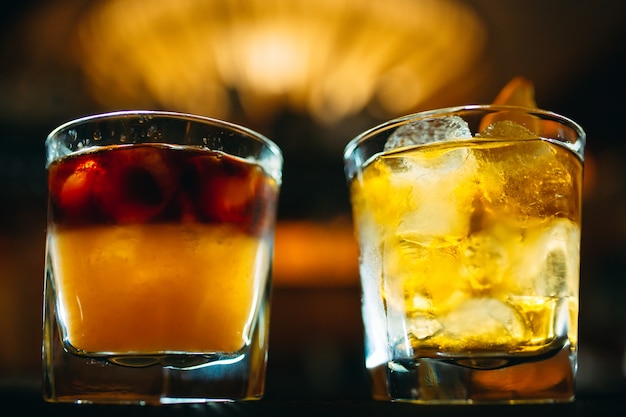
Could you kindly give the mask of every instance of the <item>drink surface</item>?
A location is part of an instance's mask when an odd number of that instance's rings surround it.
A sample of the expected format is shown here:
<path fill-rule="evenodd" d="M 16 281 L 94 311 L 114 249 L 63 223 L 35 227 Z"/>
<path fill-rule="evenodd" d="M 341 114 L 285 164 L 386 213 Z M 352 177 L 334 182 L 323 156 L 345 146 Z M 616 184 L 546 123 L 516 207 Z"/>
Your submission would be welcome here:
<path fill-rule="evenodd" d="M 397 358 L 426 357 L 476 358 L 518 355 L 537 355 L 558 351 L 568 343 L 576 345 L 578 306 L 578 287 L 582 161 L 566 148 L 542 139 L 506 140 L 490 139 L 458 140 L 403 149 L 377 155 L 351 182 L 351 195 L 361 254 L 361 278 L 363 282 L 363 312 L 367 337 L 367 361 L 370 368 Z"/>
<path fill-rule="evenodd" d="M 48 255 L 54 274 L 54 284 L 64 341 L 73 351 L 103 353 L 234 352 L 242 348 L 249 338 L 254 315 L 265 287 L 271 254 L 271 234 L 278 191 L 276 183 L 256 164 L 202 148 L 159 145 L 123 145 L 78 153 L 51 164 L 49 168 L 50 205 L 49 210 Z"/>

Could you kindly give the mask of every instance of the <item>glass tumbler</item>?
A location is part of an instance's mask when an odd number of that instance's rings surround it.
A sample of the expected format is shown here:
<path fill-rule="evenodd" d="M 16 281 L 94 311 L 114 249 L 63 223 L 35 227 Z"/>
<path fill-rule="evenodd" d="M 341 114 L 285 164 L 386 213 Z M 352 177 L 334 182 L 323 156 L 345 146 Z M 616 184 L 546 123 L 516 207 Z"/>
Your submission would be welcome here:
<path fill-rule="evenodd" d="M 51 132 L 45 141 L 49 191 L 44 298 L 43 369 L 44 399 L 54 402 L 156 404 L 260 399 L 263 394 L 267 355 L 273 239 L 283 159 L 280 149 L 266 137 L 238 125 L 195 115 L 153 111 L 125 111 L 89 116 L 63 124 Z"/>
<path fill-rule="evenodd" d="M 389 121 L 360 135 L 347 144 L 344 156 L 346 176 L 349 184 L 355 231 L 359 243 L 366 364 L 371 380 L 374 399 L 421 403 L 537 403 L 568 402 L 574 399 L 577 362 L 582 181 L 585 133 L 578 123 L 548 111 L 506 106 L 478 105 L 428 111 Z"/>

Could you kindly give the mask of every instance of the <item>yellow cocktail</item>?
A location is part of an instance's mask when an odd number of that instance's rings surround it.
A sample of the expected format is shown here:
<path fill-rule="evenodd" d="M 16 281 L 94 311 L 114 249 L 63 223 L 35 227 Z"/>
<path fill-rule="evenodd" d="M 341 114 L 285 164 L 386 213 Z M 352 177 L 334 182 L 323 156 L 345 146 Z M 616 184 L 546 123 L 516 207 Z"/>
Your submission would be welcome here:
<path fill-rule="evenodd" d="M 574 144 L 540 136 L 556 125 L 555 116 L 521 109 L 471 108 L 445 110 L 390 123 L 351 142 L 346 154 L 354 219 L 361 252 L 360 263 L 363 292 L 363 312 L 367 342 L 366 363 L 376 379 L 391 377 L 387 388 L 375 389 L 375 396 L 418 401 L 438 400 L 467 402 L 508 398 L 496 389 L 482 391 L 480 383 L 508 375 L 521 364 L 576 355 L 582 179 L 582 155 Z M 573 394 L 573 369 L 567 359 L 556 365 L 559 377 L 535 392 L 517 392 L 520 399 L 570 398 Z M 432 378 L 443 375 L 459 384 L 455 389 L 445 386 L 451 381 L 409 382 L 426 378 L 430 371 Z M 440 384 L 440 390 L 427 387 Z"/>

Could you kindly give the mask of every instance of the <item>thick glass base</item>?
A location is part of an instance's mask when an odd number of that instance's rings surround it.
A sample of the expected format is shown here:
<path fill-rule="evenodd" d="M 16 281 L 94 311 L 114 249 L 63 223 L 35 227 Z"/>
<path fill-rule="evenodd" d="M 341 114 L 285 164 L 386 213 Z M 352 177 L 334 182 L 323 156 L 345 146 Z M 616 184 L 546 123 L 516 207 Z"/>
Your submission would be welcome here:
<path fill-rule="evenodd" d="M 373 396 L 376 400 L 397 401 L 428 404 L 531 403 L 560 403 L 574 401 L 574 384 L 577 362 L 576 350 L 568 345 L 553 355 L 529 362 L 516 362 L 507 366 L 493 368 L 467 365 L 471 360 L 452 361 L 441 359 L 419 358 L 408 361 L 389 362 L 369 370 L 371 379 Z"/>
<path fill-rule="evenodd" d="M 45 400 L 51 402 L 137 404 L 145 405 L 152 404 L 195 403 L 260 399 L 264 393 L 269 321 L 267 302 L 262 302 L 251 344 L 236 354 L 227 356 L 216 354 L 207 355 L 191 354 L 100 356 L 95 357 L 72 354 L 65 349 L 61 339 L 55 312 L 53 295 L 50 286 L 46 284 L 45 297 L 43 355 L 43 395 Z"/>

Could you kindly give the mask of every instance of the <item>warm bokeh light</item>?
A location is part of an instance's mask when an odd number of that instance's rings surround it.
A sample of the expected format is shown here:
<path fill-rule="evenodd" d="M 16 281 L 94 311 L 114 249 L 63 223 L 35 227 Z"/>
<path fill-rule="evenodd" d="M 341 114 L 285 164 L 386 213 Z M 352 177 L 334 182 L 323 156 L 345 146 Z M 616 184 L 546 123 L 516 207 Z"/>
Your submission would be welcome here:
<path fill-rule="evenodd" d="M 466 75 L 481 57 L 486 39 L 485 29 L 477 15 L 461 2 L 450 0 L 235 0 L 210 1 L 190 0 L 153 0 L 148 7 L 140 0 L 113 0 L 95 3 L 83 9 L 75 27 L 78 42 L 71 56 L 84 75 L 91 95 L 103 108 L 119 108 L 130 102 L 134 106 L 157 107 L 232 119 L 241 112 L 245 120 L 263 123 L 286 109 L 307 114 L 321 125 L 335 123 L 369 109 L 382 118 L 410 112 L 439 91 Z M 358 255 L 350 226 L 339 228 L 326 225 L 288 223 L 279 225 L 276 244 L 276 283 L 301 285 L 356 284 Z"/>
<path fill-rule="evenodd" d="M 481 56 L 486 35 L 481 22 L 473 11 L 461 2 L 448 0 L 268 0 L 179 1 L 153 0 L 149 5 L 139 0 L 113 0 L 89 6 L 77 22 L 79 40 L 74 57 L 86 75 L 93 95 L 103 106 L 114 107 L 126 102 L 141 103 L 226 118 L 240 105 L 247 118 L 258 119 L 287 107 L 306 112 L 322 123 L 334 122 L 358 113 L 369 105 L 391 116 L 408 112 L 441 89 L 468 72 Z"/>
<path fill-rule="evenodd" d="M 304 114 L 319 126 L 334 127 L 351 118 L 364 115 L 369 120 L 390 118 L 413 111 L 445 97 L 452 97 L 479 75 L 487 43 L 487 29 L 476 11 L 464 2 L 456 0 L 204 0 L 116 0 L 98 1 L 68 0 L 49 3 L 28 16 L 26 40 L 34 62 L 59 62 L 65 71 L 76 75 L 69 85 L 81 90 L 70 96 L 86 96 L 102 111 L 126 108 L 144 108 L 182 111 L 238 122 L 249 127 L 274 126 L 282 114 Z M 349 223 L 340 229 L 330 222 L 326 224 L 279 224 L 276 249 L 276 283 L 319 285 L 319 276 L 339 285 L 356 284 L 358 256 Z M 342 142 L 331 146 L 337 152 L 350 137 L 337 135 Z M 319 137 L 320 147 L 337 138 Z M 304 141 L 300 137 L 281 138 L 290 142 Z"/>
<path fill-rule="evenodd" d="M 284 286 L 331 287 L 338 286 L 343 287 L 358 286 L 358 247 L 349 219 L 340 218 L 326 223 L 319 223 L 308 221 L 286 221 L 278 223 L 275 236 L 274 264 L 273 268 L 274 284 Z"/>

